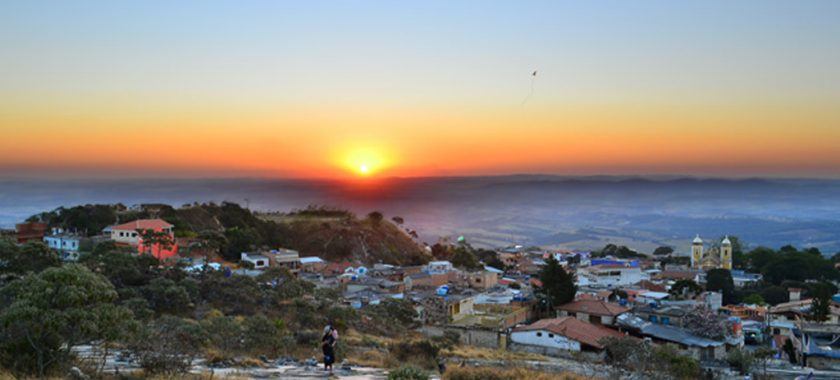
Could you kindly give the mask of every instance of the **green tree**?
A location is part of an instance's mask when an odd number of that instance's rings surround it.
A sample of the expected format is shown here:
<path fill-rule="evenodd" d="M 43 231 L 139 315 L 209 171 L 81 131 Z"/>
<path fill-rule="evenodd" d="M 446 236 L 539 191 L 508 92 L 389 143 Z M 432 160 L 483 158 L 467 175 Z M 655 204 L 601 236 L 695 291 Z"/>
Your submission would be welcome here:
<path fill-rule="evenodd" d="M 146 251 L 145 254 L 153 255 L 155 246 L 160 251 L 168 250 L 172 249 L 175 244 L 174 239 L 167 232 L 161 231 L 156 231 L 152 229 L 143 229 L 137 231 L 142 241 Z"/>
<path fill-rule="evenodd" d="M 772 285 L 761 290 L 760 295 L 767 303 L 771 305 L 775 305 L 789 301 L 789 292 L 785 287 Z"/>
<path fill-rule="evenodd" d="M 29 242 L 19 246 L 10 240 L 6 239 L 0 239 L 0 273 L 6 273 L 22 275 L 31 272 L 38 272 L 47 268 L 61 266 L 61 261 L 58 255 L 55 251 L 51 250 L 42 242 Z"/>
<path fill-rule="evenodd" d="M 192 307 L 190 296 L 186 289 L 170 279 L 162 277 L 158 277 L 153 280 L 141 290 L 144 296 L 153 310 L 160 314 L 185 315 Z"/>
<path fill-rule="evenodd" d="M 284 342 L 284 338 L 287 333 L 285 330 L 285 325 L 282 320 L 272 320 L 261 314 L 245 317 L 242 324 L 243 328 L 243 345 L 253 354 L 273 356 L 278 355 L 283 348 Z"/>
<path fill-rule="evenodd" d="M 539 278 L 543 285 L 535 290 L 546 304 L 546 308 L 550 311 L 555 307 L 565 304 L 574 300 L 577 289 L 575 282 L 574 276 L 568 273 L 553 256 L 549 256 L 539 274 Z"/>
<path fill-rule="evenodd" d="M 811 307 L 811 318 L 819 322 L 826 321 L 830 312 L 831 298 L 833 293 L 832 288 L 830 285 L 823 283 L 813 285 L 813 299 Z"/>
<path fill-rule="evenodd" d="M 730 271 L 725 269 L 712 269 L 707 272 L 706 277 L 706 290 L 711 291 L 719 291 L 722 295 L 724 305 L 735 303 L 735 289 L 733 280 Z"/>
<path fill-rule="evenodd" d="M 475 270 L 483 268 L 482 264 L 480 262 L 469 246 L 459 245 L 453 249 L 453 252 L 450 258 L 450 260 L 454 266 L 465 269 L 470 270 Z"/>
<path fill-rule="evenodd" d="M 505 265 L 500 259 L 496 251 L 484 249 L 478 249 L 475 251 L 475 255 L 488 266 L 493 267 L 500 270 L 506 270 Z"/>
<path fill-rule="evenodd" d="M 234 356 L 240 353 L 243 349 L 243 328 L 240 322 L 241 317 L 237 317 L 218 315 L 213 315 L 201 321 L 202 328 L 206 331 L 211 332 L 208 336 L 210 343 L 228 357 Z"/>
<path fill-rule="evenodd" d="M 377 305 L 373 305 L 368 307 L 367 313 L 376 316 L 379 320 L 386 321 L 394 321 L 399 323 L 403 326 L 409 326 L 414 323 L 414 319 L 417 315 L 417 313 L 410 301 L 387 298 Z"/>
<path fill-rule="evenodd" d="M 698 284 L 694 281 L 689 279 L 681 279 L 676 281 L 669 291 L 669 293 L 676 295 L 685 296 L 689 294 L 698 294 L 702 292 L 703 288 Z"/>
<path fill-rule="evenodd" d="M 131 287 L 141 287 L 147 284 L 154 278 L 160 275 L 159 262 L 156 258 L 148 255 L 136 255 L 130 252 L 118 249 L 112 250 L 108 250 L 108 245 L 97 245 L 92 253 L 88 254 L 83 254 L 80 258 L 79 263 L 84 265 L 92 271 L 104 275 L 115 287 L 119 291 Z"/>
<path fill-rule="evenodd" d="M 226 248 L 223 252 L 223 257 L 229 261 L 238 262 L 241 257 L 241 253 L 250 251 L 256 247 L 261 240 L 261 238 L 256 230 L 251 228 L 247 228 L 233 227 L 234 228 L 227 229 L 224 234 L 227 244 Z"/>
<path fill-rule="evenodd" d="M 255 279 L 245 276 L 233 276 L 229 278 L 225 278 L 223 274 L 219 272 L 213 272 L 207 274 L 202 280 L 199 287 L 201 299 L 212 307 L 221 311 L 226 315 L 250 315 L 256 313 L 258 308 L 268 305 L 268 293 L 262 290 Z"/>
<path fill-rule="evenodd" d="M 78 345 L 101 339 L 117 339 L 120 331 L 128 331 L 124 326 L 134 318 L 128 309 L 114 305 L 117 293 L 107 279 L 80 265 L 71 264 L 61 267 L 49 268 L 39 273 L 14 281 L 0 291 L 3 299 L 9 301 L 0 312 L 0 348 L 5 367 L 24 373 L 33 373 L 43 377 L 52 369 L 67 363 L 72 357 L 72 349 Z"/>
<path fill-rule="evenodd" d="M 769 248 L 765 247 L 759 247 L 749 252 L 746 256 L 747 262 L 747 266 L 751 272 L 762 273 L 763 267 L 772 261 L 780 255 L 777 252 Z"/>
<path fill-rule="evenodd" d="M 682 354 L 674 344 L 666 344 L 654 347 L 652 356 L 653 362 L 653 378 L 666 378 L 691 380 L 700 378 L 701 372 L 701 365 L 697 360 L 689 356 Z"/>
<path fill-rule="evenodd" d="M 742 302 L 746 304 L 757 305 L 765 305 L 766 303 L 765 301 L 759 293 L 752 293 L 743 298 Z"/>
<path fill-rule="evenodd" d="M 225 251 L 228 243 L 224 234 L 214 230 L 205 230 L 198 234 L 197 243 L 191 247 L 191 251 L 195 250 L 205 254 L 205 258 L 209 252 L 217 254 Z"/>
<path fill-rule="evenodd" d="M 653 251 L 653 255 L 658 256 L 663 256 L 672 254 L 675 250 L 671 247 L 667 246 L 661 246 L 657 248 Z"/>
<path fill-rule="evenodd" d="M 626 259 L 631 258 L 646 258 L 645 254 L 641 254 L 636 251 L 629 248 L 625 246 L 617 246 L 614 244 L 607 244 L 600 252 L 598 256 L 613 256 L 613 257 Z"/>

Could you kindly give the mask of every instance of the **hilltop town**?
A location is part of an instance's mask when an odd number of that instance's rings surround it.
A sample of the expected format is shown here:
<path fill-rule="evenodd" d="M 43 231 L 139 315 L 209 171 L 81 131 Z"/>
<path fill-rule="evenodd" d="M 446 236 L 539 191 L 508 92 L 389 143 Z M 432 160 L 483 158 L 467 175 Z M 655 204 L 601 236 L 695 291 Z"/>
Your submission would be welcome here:
<path fill-rule="evenodd" d="M 515 245 L 490 249 L 471 246 L 469 235 L 423 243 L 404 218 L 373 212 L 361 218 L 339 209 L 312 207 L 287 213 L 255 213 L 234 203 L 183 205 L 87 205 L 45 212 L 20 223 L 0 241 L 0 363 L 13 374 L 46 376 L 65 373 L 71 368 L 100 378 L 130 373 L 173 375 L 227 369 L 294 367 L 317 374 L 321 328 L 329 323 L 339 329 L 339 374 L 358 375 L 362 367 L 391 370 L 372 377 L 410 378 L 466 376 L 470 367 L 516 367 L 520 370 L 585 378 L 755 378 L 787 378 L 809 374 L 814 378 L 840 377 L 840 296 L 837 291 L 840 255 L 828 258 L 816 249 L 748 247 L 734 235 L 717 237 L 685 236 L 685 245 L 642 252 L 611 244 L 592 250 L 563 250 Z"/>

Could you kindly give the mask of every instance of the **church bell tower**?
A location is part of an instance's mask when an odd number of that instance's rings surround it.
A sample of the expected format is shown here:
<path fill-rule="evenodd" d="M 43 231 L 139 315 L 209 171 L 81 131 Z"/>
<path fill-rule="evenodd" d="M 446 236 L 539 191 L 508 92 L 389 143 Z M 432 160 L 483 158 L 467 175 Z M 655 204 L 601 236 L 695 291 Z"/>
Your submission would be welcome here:
<path fill-rule="evenodd" d="M 692 243 L 691 258 L 691 267 L 694 268 L 700 267 L 699 266 L 703 257 L 703 242 L 701 238 L 700 239 L 699 234 L 695 238 Z"/>
<path fill-rule="evenodd" d="M 731 270 L 732 268 L 732 245 L 730 240 L 727 235 L 721 243 L 721 252 L 720 261 L 722 269 Z"/>

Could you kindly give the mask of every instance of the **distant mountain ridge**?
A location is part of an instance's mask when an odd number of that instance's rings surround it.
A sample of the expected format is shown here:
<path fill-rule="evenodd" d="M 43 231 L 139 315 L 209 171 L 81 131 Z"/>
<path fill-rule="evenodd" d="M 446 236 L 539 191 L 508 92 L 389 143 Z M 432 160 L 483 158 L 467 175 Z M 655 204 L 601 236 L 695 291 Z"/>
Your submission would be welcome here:
<path fill-rule="evenodd" d="M 362 216 L 377 209 L 389 217 L 398 215 L 404 218 L 406 226 L 417 231 L 421 242 L 434 243 L 439 237 L 464 235 L 476 246 L 492 247 L 514 243 L 529 245 L 535 244 L 576 249 L 600 249 L 609 241 L 646 252 L 658 245 L 673 245 L 678 253 L 687 250 L 686 241 L 698 233 L 704 236 L 738 235 L 747 244 L 779 247 L 786 244 L 818 247 L 826 252 L 837 252 L 840 248 L 837 224 L 840 219 L 840 179 L 726 178 L 679 176 L 586 176 L 510 175 L 506 176 L 418 178 L 374 178 L 366 181 L 263 179 L 196 179 L 22 180 L 0 180 L 0 224 L 8 228 L 32 214 L 64 205 L 121 202 L 127 204 L 159 202 L 176 205 L 195 202 L 235 202 L 260 211 L 288 211 L 314 204 L 344 208 Z"/>

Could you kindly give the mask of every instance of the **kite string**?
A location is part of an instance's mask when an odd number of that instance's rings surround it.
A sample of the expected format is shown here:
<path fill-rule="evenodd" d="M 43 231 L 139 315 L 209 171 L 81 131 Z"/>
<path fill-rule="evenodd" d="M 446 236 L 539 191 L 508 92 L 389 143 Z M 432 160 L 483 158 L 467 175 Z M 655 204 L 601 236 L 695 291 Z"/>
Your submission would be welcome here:
<path fill-rule="evenodd" d="M 527 101 L 531 98 L 534 92 L 535 80 L 536 76 L 532 74 L 530 86 L 530 91 L 523 101 L 521 102 L 520 106 L 524 106 Z"/>

